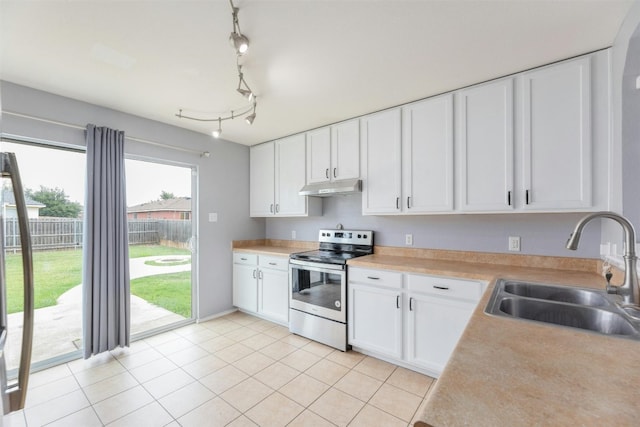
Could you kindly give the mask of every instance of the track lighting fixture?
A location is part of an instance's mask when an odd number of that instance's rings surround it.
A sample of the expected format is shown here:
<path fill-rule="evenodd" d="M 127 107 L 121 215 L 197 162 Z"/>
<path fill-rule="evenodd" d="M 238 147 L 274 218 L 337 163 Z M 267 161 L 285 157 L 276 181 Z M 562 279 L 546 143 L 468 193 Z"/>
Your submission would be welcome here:
<path fill-rule="evenodd" d="M 230 0 L 232 10 L 233 22 L 233 30 L 230 35 L 229 41 L 236 51 L 237 55 L 243 55 L 248 50 L 249 46 L 249 39 L 244 35 L 241 32 L 238 19 L 238 15 L 239 9 L 233 5 L 232 0 Z"/>
<path fill-rule="evenodd" d="M 251 114 L 245 117 L 245 120 L 247 124 L 251 125 L 255 119 L 256 117 L 255 108 L 256 104 L 254 103 L 253 109 Z"/>
<path fill-rule="evenodd" d="M 192 116 L 184 115 L 181 108 L 176 117 L 198 121 L 218 122 L 218 128 L 212 131 L 212 137 L 219 138 L 222 133 L 222 121 L 236 119 L 234 118 L 245 116 L 245 122 L 250 125 L 254 122 L 256 115 L 257 98 L 255 94 L 251 89 L 244 78 L 242 67 L 239 62 L 242 55 L 247 52 L 249 45 L 249 39 L 241 33 L 238 17 L 239 9 L 233 5 L 233 0 L 229 0 L 232 9 L 233 27 L 229 40 L 236 53 L 236 62 L 238 74 L 238 85 L 236 90 L 252 104 L 235 110 L 231 110 L 229 114 L 217 114 L 217 118 L 200 118 Z"/>
<path fill-rule="evenodd" d="M 238 62 L 237 64 L 238 74 L 239 80 L 237 90 L 240 94 L 249 100 L 250 103 L 253 99 L 254 95 L 252 91 L 244 79 L 242 71 L 242 67 Z"/>
<path fill-rule="evenodd" d="M 218 129 L 213 131 L 211 135 L 215 138 L 219 138 L 222 132 L 221 127 L 221 122 L 222 120 L 220 116 L 218 119 Z"/>

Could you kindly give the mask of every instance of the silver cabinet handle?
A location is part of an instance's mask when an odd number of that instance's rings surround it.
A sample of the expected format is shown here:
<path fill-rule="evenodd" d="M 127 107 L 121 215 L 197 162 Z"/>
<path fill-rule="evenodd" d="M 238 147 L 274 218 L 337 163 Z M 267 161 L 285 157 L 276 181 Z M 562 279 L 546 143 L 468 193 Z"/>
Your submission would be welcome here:
<path fill-rule="evenodd" d="M 242 257 L 240 258 L 242 261 L 246 261 L 248 259 L 243 257 Z"/>
<path fill-rule="evenodd" d="M 258 272 L 258 277 L 259 279 L 263 279 L 263 272 L 264 271 L 260 270 Z"/>
<path fill-rule="evenodd" d="M 399 204 L 400 200 L 400 197 L 397 197 L 396 200 L 396 209 L 399 209 L 400 208 Z"/>
<path fill-rule="evenodd" d="M 337 168 L 333 168 L 333 177 L 336 178 L 337 178 Z"/>
<path fill-rule="evenodd" d="M 256 274 L 256 270 L 254 268 L 253 273 L 253 278 L 256 279 L 257 278 Z"/>
<path fill-rule="evenodd" d="M 449 287 L 434 285 L 433 286 L 434 289 L 445 290 L 449 290 Z"/>
<path fill-rule="evenodd" d="M 525 193 L 525 202 L 528 206 L 530 203 L 530 190 L 526 190 Z"/>
<path fill-rule="evenodd" d="M 399 301 L 400 295 L 397 295 L 396 300 L 396 306 L 398 310 L 400 308 L 399 303 Z"/>
<path fill-rule="evenodd" d="M 276 266 L 278 264 L 274 262 L 270 262 L 267 264 L 274 266 Z"/>
<path fill-rule="evenodd" d="M 368 279 L 375 280 L 379 280 L 379 277 L 369 276 L 367 276 Z"/>
<path fill-rule="evenodd" d="M 329 168 L 327 168 L 325 172 L 325 175 L 328 180 L 329 178 Z"/>
<path fill-rule="evenodd" d="M 409 310 L 412 311 L 413 311 L 412 305 L 413 299 L 413 298 L 412 296 L 409 300 Z"/>
<path fill-rule="evenodd" d="M 274 204 L 271 204 L 270 207 L 270 213 L 274 213 Z"/>
<path fill-rule="evenodd" d="M 411 208 L 410 207 L 410 196 L 408 196 L 407 199 L 407 209 Z"/>
<path fill-rule="evenodd" d="M 508 191 L 507 194 L 507 202 L 508 206 L 511 206 L 511 191 Z"/>
<path fill-rule="evenodd" d="M 14 153 L 1 153 L 0 162 L 0 176 L 11 178 L 18 216 L 22 254 L 23 276 L 23 286 L 24 290 L 23 301 L 23 323 L 22 342 L 18 375 L 18 382 L 6 390 L 0 390 L 0 393 L 8 394 L 9 400 L 8 404 L 9 408 L 4 407 L 5 411 L 16 411 L 24 407 L 28 384 L 31 361 L 34 320 L 34 299 L 32 247 L 25 198 L 17 162 Z M 6 318 L 4 314 L 0 320 L 0 327 L 1 333 L 0 342 L 5 343 L 7 327 L 5 323 Z M 4 275 L 0 280 L 4 283 Z"/>
<path fill-rule="evenodd" d="M 276 206 L 276 210 L 275 208 L 276 213 L 279 213 L 279 204 L 274 205 Z"/>

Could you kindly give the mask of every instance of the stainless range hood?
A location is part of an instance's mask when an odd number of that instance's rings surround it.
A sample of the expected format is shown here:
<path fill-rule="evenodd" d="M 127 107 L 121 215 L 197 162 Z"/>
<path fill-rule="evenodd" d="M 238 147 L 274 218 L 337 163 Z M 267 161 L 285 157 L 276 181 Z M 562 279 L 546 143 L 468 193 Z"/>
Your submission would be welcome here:
<path fill-rule="evenodd" d="M 361 192 L 361 179 L 346 179 L 344 180 L 323 182 L 321 183 L 314 183 L 306 185 L 300 190 L 299 195 L 305 196 L 326 197 L 337 195 L 344 195 L 357 193 Z"/>

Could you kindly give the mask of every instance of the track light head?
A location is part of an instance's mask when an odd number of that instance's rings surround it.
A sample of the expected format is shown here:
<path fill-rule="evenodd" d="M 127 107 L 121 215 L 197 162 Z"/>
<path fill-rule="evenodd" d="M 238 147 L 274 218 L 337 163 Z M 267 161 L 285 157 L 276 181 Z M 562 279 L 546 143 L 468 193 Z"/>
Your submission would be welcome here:
<path fill-rule="evenodd" d="M 256 113 L 254 111 L 252 114 L 248 115 L 245 119 L 246 123 L 250 125 L 253 123 L 256 117 Z"/>
<path fill-rule="evenodd" d="M 244 97 L 251 101 L 253 100 L 254 96 L 253 92 L 247 89 L 239 88 L 236 90 Z"/>
<path fill-rule="evenodd" d="M 218 119 L 218 129 L 212 131 L 212 136 L 217 139 L 218 138 L 219 138 L 222 133 L 221 127 L 221 123 L 222 119 L 220 116 Z"/>
<path fill-rule="evenodd" d="M 231 34 L 229 39 L 231 44 L 236 51 L 237 55 L 242 55 L 248 51 L 249 45 L 249 39 L 242 34 L 234 31 Z"/>

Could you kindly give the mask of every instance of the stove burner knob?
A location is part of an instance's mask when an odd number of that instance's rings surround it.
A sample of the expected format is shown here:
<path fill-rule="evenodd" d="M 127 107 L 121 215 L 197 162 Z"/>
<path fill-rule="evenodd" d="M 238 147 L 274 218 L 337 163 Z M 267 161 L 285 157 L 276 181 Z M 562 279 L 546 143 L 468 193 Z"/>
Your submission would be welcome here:
<path fill-rule="evenodd" d="M 359 234 L 358 233 L 357 238 L 362 238 L 362 236 L 363 235 Z"/>

